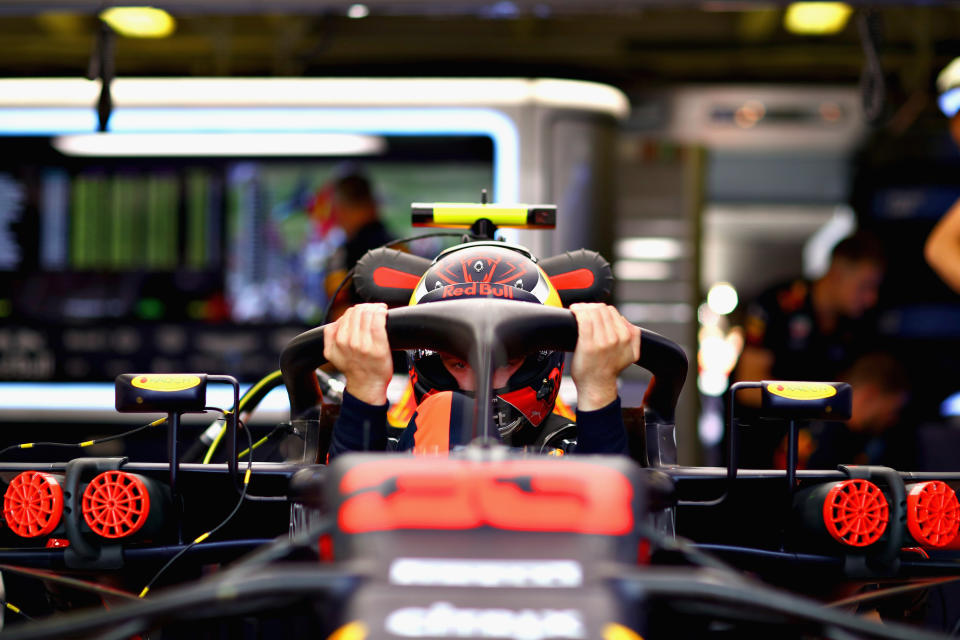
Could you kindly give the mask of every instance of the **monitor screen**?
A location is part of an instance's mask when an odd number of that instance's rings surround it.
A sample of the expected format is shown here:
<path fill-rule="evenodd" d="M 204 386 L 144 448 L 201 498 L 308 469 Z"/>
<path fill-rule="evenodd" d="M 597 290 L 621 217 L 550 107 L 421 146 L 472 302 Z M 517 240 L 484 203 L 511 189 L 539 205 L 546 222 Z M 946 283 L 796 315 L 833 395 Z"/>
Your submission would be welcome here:
<path fill-rule="evenodd" d="M 117 158 L 65 156 L 54 149 L 49 138 L 3 138 L 4 159 L 0 161 L 0 381 L 108 381 L 123 372 L 198 371 L 229 374 L 252 381 L 277 368 L 279 352 L 290 337 L 321 322 L 332 289 L 331 258 L 344 241 L 344 234 L 330 219 L 332 181 L 348 172 L 360 172 L 370 180 L 384 225 L 395 238 L 419 234 L 410 227 L 410 203 L 420 201 L 479 201 L 482 188 L 491 191 L 494 173 L 492 140 L 483 136 L 387 137 L 382 154 L 362 157 L 188 157 Z M 409 251 L 432 257 L 445 245 L 442 238 L 407 243 Z"/>

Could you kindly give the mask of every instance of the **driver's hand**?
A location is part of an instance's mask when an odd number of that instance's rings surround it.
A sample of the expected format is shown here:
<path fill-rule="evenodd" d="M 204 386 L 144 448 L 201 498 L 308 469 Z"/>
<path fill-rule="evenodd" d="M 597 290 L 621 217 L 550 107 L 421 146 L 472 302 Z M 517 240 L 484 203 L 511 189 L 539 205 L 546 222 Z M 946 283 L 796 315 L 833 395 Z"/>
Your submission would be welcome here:
<path fill-rule="evenodd" d="M 578 399 L 578 409 L 588 411 L 600 409 L 608 405 L 617 398 L 617 379 L 621 371 L 640 358 L 640 329 L 629 322 L 612 306 L 600 303 L 571 304 L 570 309 L 575 315 L 578 325 L 578 339 L 571 363 L 571 375 L 577 389 Z"/>
<path fill-rule="evenodd" d="M 384 405 L 387 401 L 387 389 L 393 374 L 393 363 L 386 331 L 387 305 L 379 303 L 373 304 L 361 304 L 351 307 L 335 322 L 324 326 L 324 357 L 346 376 L 346 391 L 358 399 L 372 405 Z"/>

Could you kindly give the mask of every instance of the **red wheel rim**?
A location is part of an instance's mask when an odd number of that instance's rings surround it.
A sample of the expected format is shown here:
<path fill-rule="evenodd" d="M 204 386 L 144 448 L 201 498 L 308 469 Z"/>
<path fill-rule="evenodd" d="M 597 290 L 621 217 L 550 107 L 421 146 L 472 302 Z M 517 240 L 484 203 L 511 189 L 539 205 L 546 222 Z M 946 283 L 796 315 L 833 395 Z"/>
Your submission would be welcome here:
<path fill-rule="evenodd" d="M 915 484 L 910 490 L 907 497 L 907 526 L 912 537 L 922 545 L 939 548 L 947 546 L 956 538 L 960 529 L 960 504 L 953 489 L 940 480 Z"/>
<path fill-rule="evenodd" d="M 103 537 L 113 539 L 127 537 L 138 531 L 146 522 L 150 507 L 149 494 L 145 485 L 140 478 L 132 474 L 119 471 L 108 471 L 95 476 L 83 493 L 81 509 L 85 521 L 93 532 Z"/>
<path fill-rule="evenodd" d="M 829 490 L 823 506 L 823 517 L 828 533 L 837 541 L 849 546 L 864 547 L 874 543 L 884 534 L 889 521 L 889 508 L 885 497 L 875 483 L 859 479 L 840 481 Z"/>
<path fill-rule="evenodd" d="M 33 471 L 27 471 L 17 475 L 10 483 L 5 493 L 3 513 L 6 523 L 13 532 L 22 537 L 37 537 L 47 535 L 55 530 L 61 519 L 63 506 L 63 493 L 57 478 L 49 474 Z"/>

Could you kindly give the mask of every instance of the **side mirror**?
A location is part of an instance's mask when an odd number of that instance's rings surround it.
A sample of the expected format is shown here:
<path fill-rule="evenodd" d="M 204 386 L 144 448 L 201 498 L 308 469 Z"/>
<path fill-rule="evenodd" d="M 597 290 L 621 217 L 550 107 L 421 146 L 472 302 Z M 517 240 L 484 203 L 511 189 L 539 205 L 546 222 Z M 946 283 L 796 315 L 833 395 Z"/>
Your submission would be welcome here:
<path fill-rule="evenodd" d="M 172 413 L 203 412 L 206 402 L 207 374 L 164 374 L 149 373 L 145 374 L 120 374 L 115 379 L 115 405 L 118 412 L 149 413 Z"/>
<path fill-rule="evenodd" d="M 851 417 L 852 405 L 852 388 L 848 383 L 834 382 L 778 381 L 761 381 L 762 400 L 760 416 L 764 418 L 772 418 L 790 420 L 846 420 Z"/>
<path fill-rule="evenodd" d="M 798 449 L 798 434 L 797 421 L 824 419 L 835 420 L 848 420 L 852 415 L 852 388 L 848 383 L 768 380 L 759 382 L 745 381 L 734 383 L 729 390 L 729 401 L 727 485 L 722 495 L 715 499 L 684 503 L 689 505 L 714 506 L 724 502 L 737 477 L 738 463 L 737 429 L 734 414 L 736 392 L 742 389 L 761 389 L 761 418 L 787 420 L 789 424 L 786 475 L 788 494 L 791 498 L 795 490 Z"/>

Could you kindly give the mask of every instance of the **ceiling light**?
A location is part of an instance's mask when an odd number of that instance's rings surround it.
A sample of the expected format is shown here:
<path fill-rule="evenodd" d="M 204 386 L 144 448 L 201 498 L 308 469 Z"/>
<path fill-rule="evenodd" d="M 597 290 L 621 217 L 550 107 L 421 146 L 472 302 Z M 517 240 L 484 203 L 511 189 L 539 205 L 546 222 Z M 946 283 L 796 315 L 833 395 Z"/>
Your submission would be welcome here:
<path fill-rule="evenodd" d="M 837 33 L 843 30 L 853 10 L 849 5 L 841 2 L 796 2 L 789 5 L 784 16 L 784 26 L 789 32 L 801 35 L 829 35 Z"/>
<path fill-rule="evenodd" d="M 562 109 L 580 109 L 626 119 L 631 107 L 625 93 L 611 86 L 587 81 L 547 79 L 403 78 L 205 78 L 117 78 L 110 84 L 115 107 L 246 107 L 259 106 L 282 107 L 339 107 L 348 104 L 352 107 L 435 107 L 456 106 L 515 107 L 533 104 Z M 0 83 L 0 106 L 66 107 L 91 105 L 100 93 L 100 82 L 79 78 L 1 78 Z"/>
<path fill-rule="evenodd" d="M 347 17 L 355 19 L 359 19 L 367 17 L 370 14 L 369 9 L 366 5 L 362 4 L 353 4 L 348 8 L 347 13 Z"/>
<path fill-rule="evenodd" d="M 689 322 L 693 316 L 693 310 L 690 305 L 683 303 L 626 303 L 618 306 L 620 311 L 628 321 L 636 324 L 669 323 L 682 323 Z"/>
<path fill-rule="evenodd" d="M 63 154 L 74 156 L 116 157 L 207 156 L 211 157 L 232 156 L 311 156 L 370 155 L 384 153 L 386 141 L 380 136 L 348 134 L 304 133 L 93 133 L 59 136 L 53 140 L 53 146 Z"/>
<path fill-rule="evenodd" d="M 119 35 L 132 38 L 162 38 L 171 35 L 175 29 L 175 22 L 172 16 L 164 10 L 151 7 L 112 7 L 100 12 L 100 18 L 110 26 Z"/>

